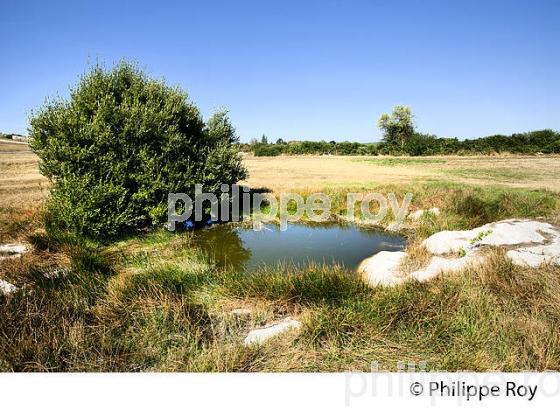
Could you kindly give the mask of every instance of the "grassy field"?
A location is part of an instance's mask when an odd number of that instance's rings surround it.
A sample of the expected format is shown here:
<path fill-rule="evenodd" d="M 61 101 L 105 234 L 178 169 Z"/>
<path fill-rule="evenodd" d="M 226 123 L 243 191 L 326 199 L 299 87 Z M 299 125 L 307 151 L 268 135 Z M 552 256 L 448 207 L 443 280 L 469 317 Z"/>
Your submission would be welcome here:
<path fill-rule="evenodd" d="M 367 157 L 321 156 L 254 157 L 248 155 L 245 161 L 251 173 L 247 183 L 254 187 L 265 187 L 277 191 L 300 189 L 307 190 L 356 186 L 372 187 L 384 184 L 420 183 L 434 181 L 464 184 L 518 188 L 543 189 L 560 192 L 560 156 L 454 156 L 421 158 L 399 157 Z"/>
<path fill-rule="evenodd" d="M 484 269 L 472 270 L 422 283 L 411 282 L 395 288 L 367 288 L 358 277 L 335 268 L 315 267 L 285 273 L 266 268 L 251 276 L 222 269 L 192 245 L 190 235 L 157 231 L 105 245 L 69 235 L 46 233 L 41 227 L 39 207 L 46 194 L 46 182 L 38 173 L 35 157 L 24 149 L 8 149 L 0 143 L 0 231 L 1 243 L 23 239 L 33 244 L 34 251 L 19 259 L 0 261 L 0 276 L 24 290 L 0 301 L 0 371 L 319 371 L 368 370 L 374 360 L 385 370 L 395 370 L 399 361 L 426 362 L 430 370 L 560 370 L 560 269 L 548 266 L 532 269 L 513 266 L 500 250 L 490 250 L 490 259 Z M 417 244 L 429 234 L 444 229 L 462 229 L 509 217 L 539 217 L 558 224 L 560 157 L 525 157 L 479 157 L 396 158 L 384 157 L 306 157 L 244 158 L 251 175 L 246 183 L 255 188 L 308 193 L 323 190 L 334 200 L 333 213 L 343 215 L 346 191 L 414 193 L 412 209 L 439 206 L 443 215 L 420 219 L 409 233 L 410 248 L 420 256 Z M 302 321 L 302 331 L 273 340 L 262 347 L 244 347 L 241 342 L 249 329 L 289 316 Z M 239 317 L 232 312 L 239 308 L 250 308 L 251 315 Z"/>

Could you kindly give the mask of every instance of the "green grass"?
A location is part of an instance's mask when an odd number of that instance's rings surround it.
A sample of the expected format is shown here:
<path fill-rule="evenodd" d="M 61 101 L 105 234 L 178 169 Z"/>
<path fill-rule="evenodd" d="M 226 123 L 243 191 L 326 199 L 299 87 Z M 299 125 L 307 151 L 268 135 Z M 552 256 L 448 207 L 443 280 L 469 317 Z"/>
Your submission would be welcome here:
<path fill-rule="evenodd" d="M 438 216 L 428 214 L 414 225 L 414 237 L 425 237 L 442 230 L 471 229 L 498 220 L 512 218 L 531 218 L 542 217 L 554 220 L 560 210 L 560 196 L 553 192 L 542 190 L 533 190 L 521 188 L 510 188 L 495 186 L 478 186 L 445 182 L 428 182 L 415 184 L 400 184 L 365 186 L 352 186 L 327 191 L 332 201 L 332 213 L 343 217 L 346 213 L 346 192 L 378 192 L 386 195 L 391 192 L 395 194 L 400 205 L 406 193 L 413 193 L 410 210 L 438 207 L 442 213 Z M 358 221 L 362 218 L 359 201 L 355 208 L 355 214 Z M 386 225 L 392 221 L 392 214 L 389 208 L 387 215 L 382 223 Z M 372 209 L 374 213 L 378 210 Z"/>
<path fill-rule="evenodd" d="M 404 158 L 392 157 L 390 158 L 368 159 L 354 159 L 353 161 L 365 162 L 383 166 L 413 165 L 443 164 L 447 161 L 443 159 L 429 158 Z"/>
<path fill-rule="evenodd" d="M 426 216 L 415 227 L 415 235 L 425 237 L 440 230 L 471 229 L 497 220 L 511 218 L 534 218 L 538 217 L 555 218 L 560 210 L 560 196 L 552 191 L 496 186 L 480 186 L 440 181 L 432 181 L 423 183 L 411 184 L 363 185 L 329 188 L 324 191 L 331 199 L 331 221 L 347 218 L 347 193 L 380 193 L 386 196 L 390 193 L 394 193 L 400 206 L 407 192 L 413 195 L 410 210 L 437 207 L 443 211 L 439 216 Z M 356 201 L 354 208 L 354 215 L 357 222 L 364 222 L 365 219 L 361 211 L 361 201 Z M 386 226 L 395 220 L 391 208 L 388 203 L 387 214 L 378 224 Z M 376 214 L 379 209 L 377 202 L 373 200 L 370 205 L 372 214 Z M 300 222 L 307 223 L 311 222 L 304 214 Z M 308 192 L 303 192 L 302 195 L 307 202 Z M 262 210 L 266 214 L 270 211 L 266 205 Z M 277 213 L 276 222 L 278 222 L 279 213 Z"/>
<path fill-rule="evenodd" d="M 509 168 L 453 168 L 455 169 L 446 170 L 445 173 L 449 173 L 460 177 L 494 181 L 499 182 L 509 182 L 533 180 L 538 179 L 538 175 L 528 171 L 508 169 Z"/>
<path fill-rule="evenodd" d="M 357 277 L 334 267 L 313 266 L 286 272 L 269 267 L 249 275 L 218 268 L 208 257 L 191 244 L 190 235 L 155 231 L 106 246 L 71 235 L 33 235 L 36 252 L 0 266 L 0 273 L 24 290 L 0 301 L 0 371 L 342 371 L 352 369 L 369 370 L 372 361 L 377 361 L 382 369 L 395 370 L 399 361 L 426 361 L 431 370 L 560 370 L 560 269 L 548 266 L 533 270 L 513 266 L 498 249 L 491 252 L 485 268 L 437 278 L 427 283 L 412 282 L 393 288 L 369 288 Z M 402 193 L 411 188 L 415 194 L 414 207 L 440 206 L 443 215 L 422 217 L 415 232 L 417 241 L 437 230 L 469 228 L 505 217 L 542 216 L 553 217 L 558 211 L 558 195 L 543 191 L 485 188 L 440 183 L 415 186 L 383 186 L 379 191 Z M 298 318 L 304 324 L 300 334 L 278 338 L 261 347 L 245 347 L 241 342 L 251 328 L 289 316 Z M 252 316 L 242 319 L 231 314 L 233 308 L 251 308 Z M 49 279 L 42 274 L 58 266 L 66 273 Z M 337 191 L 332 200 L 336 203 L 345 194 Z"/>
<path fill-rule="evenodd" d="M 556 329 L 560 321 L 560 275 L 558 270 L 524 270 L 513 266 L 499 253 L 483 271 L 468 271 L 463 275 L 439 278 L 427 284 L 411 283 L 395 288 L 368 289 L 358 278 L 335 269 L 317 268 L 284 274 L 270 269 L 251 275 L 221 272 L 209 266 L 202 272 L 172 265 L 155 270 L 146 269 L 131 275 L 122 274 L 108 277 L 73 270 L 67 277 L 41 284 L 41 292 L 19 294 L 3 304 L 0 322 L 2 370 L 113 371 L 278 371 L 301 370 L 336 371 L 351 369 L 368 370 L 371 362 L 376 361 L 385 369 L 395 369 L 398 361 L 426 361 L 431 369 L 450 370 L 481 370 L 560 369 L 560 339 Z M 240 343 L 249 328 L 287 315 L 296 316 L 305 324 L 301 333 L 296 338 L 280 338 L 261 348 L 246 348 Z M 249 306 L 256 312 L 267 310 L 240 324 L 227 312 L 235 306 Z"/>

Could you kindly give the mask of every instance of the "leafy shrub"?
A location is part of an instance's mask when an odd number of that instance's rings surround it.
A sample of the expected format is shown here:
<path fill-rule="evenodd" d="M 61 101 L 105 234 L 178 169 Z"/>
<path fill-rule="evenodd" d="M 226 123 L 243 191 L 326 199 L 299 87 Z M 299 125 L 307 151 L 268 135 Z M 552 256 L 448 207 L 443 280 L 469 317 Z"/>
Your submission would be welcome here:
<path fill-rule="evenodd" d="M 560 133 L 550 130 L 541 130 L 524 133 L 520 133 L 509 135 L 497 135 L 460 141 L 456 138 L 439 138 L 433 135 L 417 133 L 405 141 L 401 148 L 395 144 L 382 143 L 379 148 L 380 152 L 384 154 L 401 155 L 405 154 L 414 156 L 427 155 L 468 154 L 518 153 L 523 154 L 548 153 L 560 153 Z"/>
<path fill-rule="evenodd" d="M 195 183 L 202 183 L 204 192 L 218 192 L 221 183 L 231 184 L 245 178 L 247 174 L 238 154 L 235 131 L 224 112 L 215 113 L 205 124 L 197 107 L 188 101 L 186 94 L 179 89 L 167 86 L 164 82 L 151 79 L 133 64 L 121 62 L 109 71 L 97 66 L 83 76 L 76 87 L 71 90 L 69 100 L 50 100 L 32 115 L 30 131 L 31 147 L 40 158 L 40 169 L 53 183 L 49 205 L 49 226 L 74 231 L 94 237 L 113 236 L 162 222 L 166 219 L 168 193 L 182 192 L 193 196 Z"/>
<path fill-rule="evenodd" d="M 473 154 L 514 153 L 532 154 L 541 153 L 560 153 L 560 133 L 550 130 L 541 130 L 524 133 L 518 133 L 510 135 L 497 135 L 460 141 L 456 138 L 438 137 L 434 135 L 415 132 L 398 143 L 385 141 L 377 143 L 373 143 L 310 141 L 292 141 L 287 143 L 265 144 L 255 141 L 250 144 L 240 144 L 239 148 L 246 152 L 253 152 L 257 156 L 273 156 L 282 154 L 291 155 L 302 155 L 306 154 L 323 155 L 327 154 L 338 155 L 407 155 L 416 156 L 460 154 L 458 155 Z"/>
<path fill-rule="evenodd" d="M 275 156 L 283 154 L 288 155 L 303 155 L 307 154 L 320 155 L 378 155 L 378 143 L 341 142 L 311 141 L 294 141 L 287 143 L 281 140 L 275 144 L 265 144 L 255 141 L 250 144 L 240 144 L 240 149 L 246 152 L 253 152 L 255 156 Z"/>
<path fill-rule="evenodd" d="M 277 156 L 283 153 L 282 145 L 268 144 L 257 144 L 254 148 L 253 152 L 255 156 Z"/>

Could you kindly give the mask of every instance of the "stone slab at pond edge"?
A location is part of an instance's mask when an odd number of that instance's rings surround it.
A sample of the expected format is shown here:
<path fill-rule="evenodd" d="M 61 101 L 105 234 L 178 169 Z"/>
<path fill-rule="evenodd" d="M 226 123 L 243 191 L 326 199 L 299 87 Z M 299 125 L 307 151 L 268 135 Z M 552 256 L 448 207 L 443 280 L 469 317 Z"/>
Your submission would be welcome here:
<path fill-rule="evenodd" d="M 404 275 L 400 274 L 398 268 L 401 263 L 407 255 L 406 252 L 400 252 L 381 251 L 375 255 L 362 261 L 357 271 L 367 273 L 363 276 L 367 284 L 373 287 L 379 285 L 396 285 L 401 283 L 406 279 Z"/>
<path fill-rule="evenodd" d="M 422 243 L 433 256 L 426 267 L 408 274 L 401 272 L 399 268 L 401 263 L 408 254 L 404 252 L 381 252 L 363 261 L 358 270 L 363 275 L 365 282 L 371 286 L 383 285 L 393 286 L 411 279 L 426 281 L 442 273 L 458 272 L 469 266 L 475 266 L 484 262 L 484 256 L 481 250 L 486 247 L 502 247 L 508 250 L 506 254 L 514 264 L 522 266 L 537 267 L 544 263 L 560 265 L 560 230 L 549 223 L 531 220 L 510 219 L 487 224 L 471 230 L 457 231 L 444 231 L 433 234 Z"/>

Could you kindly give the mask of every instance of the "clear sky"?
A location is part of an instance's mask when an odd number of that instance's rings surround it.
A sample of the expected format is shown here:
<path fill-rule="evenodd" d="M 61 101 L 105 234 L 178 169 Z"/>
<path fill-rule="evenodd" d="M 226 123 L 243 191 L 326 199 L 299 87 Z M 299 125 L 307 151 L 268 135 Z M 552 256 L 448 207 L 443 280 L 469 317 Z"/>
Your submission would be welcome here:
<path fill-rule="evenodd" d="M 0 131 L 26 133 L 28 113 L 43 102 L 46 96 L 67 95 L 69 86 L 97 59 L 109 65 L 122 58 L 135 60 L 152 75 L 184 88 L 206 117 L 219 107 L 226 107 L 243 141 L 265 134 L 270 138 L 374 141 L 380 139 L 375 120 L 395 104 L 411 105 L 420 131 L 463 138 L 546 128 L 560 129 L 560 0 L 460 1 L 374 1 L 304 1 L 215 1 L 207 0 L 172 2 L 158 1 L 24 1 L 0 0 Z"/>

